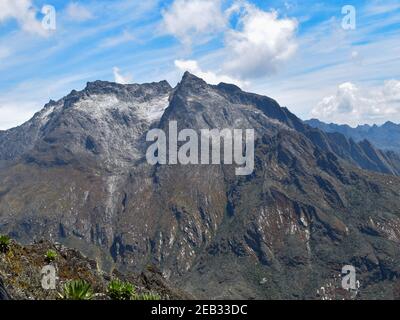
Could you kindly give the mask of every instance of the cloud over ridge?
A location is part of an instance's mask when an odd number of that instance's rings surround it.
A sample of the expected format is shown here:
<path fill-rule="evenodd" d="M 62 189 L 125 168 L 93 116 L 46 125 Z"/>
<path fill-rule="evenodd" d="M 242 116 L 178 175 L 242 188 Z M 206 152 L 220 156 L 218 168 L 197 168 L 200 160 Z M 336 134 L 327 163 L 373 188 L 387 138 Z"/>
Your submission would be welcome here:
<path fill-rule="evenodd" d="M 311 113 L 313 117 L 317 117 L 323 120 L 334 121 L 341 123 L 345 123 L 354 125 L 362 122 L 367 123 L 380 123 L 390 118 L 400 121 L 400 81 L 396 80 L 388 80 L 382 85 L 368 90 L 350 82 L 343 83 L 339 85 L 335 94 L 323 98 L 313 109 Z"/>

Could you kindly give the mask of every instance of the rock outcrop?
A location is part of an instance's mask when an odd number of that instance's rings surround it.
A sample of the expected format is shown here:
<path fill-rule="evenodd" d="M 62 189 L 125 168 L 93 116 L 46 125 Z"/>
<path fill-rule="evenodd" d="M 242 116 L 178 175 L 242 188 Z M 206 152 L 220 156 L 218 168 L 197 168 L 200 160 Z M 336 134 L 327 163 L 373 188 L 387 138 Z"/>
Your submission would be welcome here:
<path fill-rule="evenodd" d="M 23 246 L 12 240 L 7 252 L 0 253 L 0 300 L 14 299 L 19 300 L 50 300 L 59 299 L 63 291 L 64 284 L 72 280 L 83 280 L 89 283 L 94 293 L 94 299 L 103 300 L 110 299 L 107 294 L 107 286 L 112 279 L 117 279 L 129 282 L 134 285 L 137 293 L 151 293 L 156 294 L 162 299 L 194 299 L 191 295 L 171 285 L 165 279 L 155 267 L 148 267 L 143 272 L 138 274 L 130 273 L 124 274 L 115 269 L 106 272 L 100 269 L 96 261 L 86 257 L 76 250 L 68 248 L 60 244 L 43 241 Z M 52 266 L 56 271 L 55 275 L 56 279 L 54 289 L 41 286 L 45 275 L 43 267 Z M 54 261 L 46 261 L 46 254 L 47 250 L 53 250 L 57 255 Z M 7 283 L 7 292 L 4 288 Z"/>
<path fill-rule="evenodd" d="M 4 286 L 4 283 L 2 279 L 0 277 L 0 300 L 10 300 L 10 297 Z"/>

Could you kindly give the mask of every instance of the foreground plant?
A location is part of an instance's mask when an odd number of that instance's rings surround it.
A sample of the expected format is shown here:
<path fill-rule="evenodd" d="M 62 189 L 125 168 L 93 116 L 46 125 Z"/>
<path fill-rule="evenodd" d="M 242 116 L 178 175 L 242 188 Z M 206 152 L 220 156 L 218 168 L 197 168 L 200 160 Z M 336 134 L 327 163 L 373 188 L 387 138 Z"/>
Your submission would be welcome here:
<path fill-rule="evenodd" d="M 124 282 L 118 279 L 113 279 L 110 283 L 107 290 L 107 293 L 110 298 L 114 300 L 130 300 L 134 298 L 136 294 L 136 290 L 132 284 L 128 282 Z"/>
<path fill-rule="evenodd" d="M 65 284 L 63 290 L 63 294 L 60 295 L 61 298 L 65 300 L 91 300 L 93 297 L 93 292 L 90 284 L 84 280 L 72 280 Z"/>
<path fill-rule="evenodd" d="M 56 251 L 52 250 L 48 250 L 46 253 L 45 258 L 46 262 L 50 263 L 51 262 L 55 261 L 57 257 L 58 256 Z"/>
<path fill-rule="evenodd" d="M 0 235 L 0 252 L 2 252 L 4 253 L 8 251 L 10 247 L 10 243 L 11 241 L 10 237 L 9 237 L 5 235 Z"/>
<path fill-rule="evenodd" d="M 161 300 L 161 296 L 155 293 L 143 293 L 139 295 L 136 295 L 134 299 L 135 300 Z"/>

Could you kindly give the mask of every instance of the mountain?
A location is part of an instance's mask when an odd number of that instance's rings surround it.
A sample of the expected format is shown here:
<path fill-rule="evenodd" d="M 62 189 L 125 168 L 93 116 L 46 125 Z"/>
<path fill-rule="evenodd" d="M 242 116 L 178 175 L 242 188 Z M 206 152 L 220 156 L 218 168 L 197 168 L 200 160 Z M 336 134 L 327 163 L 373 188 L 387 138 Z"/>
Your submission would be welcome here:
<path fill-rule="evenodd" d="M 396 154 L 381 151 L 367 141 L 356 142 L 339 133 L 327 133 L 309 126 L 271 98 L 245 92 L 231 84 L 210 85 L 189 73 L 185 73 L 180 83 L 173 89 L 165 82 L 137 85 L 121 85 L 108 82 L 96 81 L 56 102 L 52 101 L 23 126 L 0 133 L 0 232 L 26 243 L 36 239 L 46 238 L 80 250 L 90 257 L 96 257 L 102 269 L 119 268 L 123 271 L 141 272 L 148 264 L 155 264 L 168 280 L 199 298 L 284 299 L 352 298 L 347 291 L 341 290 L 336 278 L 344 265 L 354 265 L 361 285 L 357 298 L 399 298 L 400 254 L 398 247 L 400 240 L 400 160 Z M 177 121 L 178 129 L 188 128 L 197 131 L 216 128 L 255 129 L 255 170 L 250 176 L 236 176 L 234 165 L 149 165 L 144 157 L 148 146 L 145 137 L 149 129 L 162 129 L 167 132 L 171 121 Z"/>
<path fill-rule="evenodd" d="M 311 119 L 304 122 L 314 128 L 318 128 L 326 132 L 337 132 L 342 134 L 349 138 L 351 138 L 357 142 L 364 140 L 368 140 L 377 147 L 384 150 L 392 150 L 398 153 L 400 152 L 400 124 L 396 124 L 390 121 L 387 122 L 380 126 L 374 125 L 373 126 L 367 125 L 360 125 L 355 128 L 353 128 L 347 125 L 339 125 L 332 123 L 328 124 L 315 119 Z"/>

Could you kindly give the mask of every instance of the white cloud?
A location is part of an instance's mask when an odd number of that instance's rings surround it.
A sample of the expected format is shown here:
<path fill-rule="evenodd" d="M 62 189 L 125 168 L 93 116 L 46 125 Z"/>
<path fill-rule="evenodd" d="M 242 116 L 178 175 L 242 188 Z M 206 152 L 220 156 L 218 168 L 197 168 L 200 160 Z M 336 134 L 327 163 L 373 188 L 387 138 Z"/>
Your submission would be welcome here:
<path fill-rule="evenodd" d="M 3 103 L 0 107 L 0 130 L 6 130 L 10 128 L 15 127 L 28 120 L 34 115 L 35 111 L 34 111 L 38 106 L 33 103 L 28 103 L 22 104 L 20 103 L 16 104 L 10 103 L 12 104 L 3 105 Z"/>
<path fill-rule="evenodd" d="M 349 82 L 344 83 L 338 86 L 336 94 L 323 98 L 312 111 L 312 116 L 325 121 L 343 123 L 354 125 L 361 123 L 381 123 L 388 119 L 395 121 L 400 121 L 400 81 L 394 80 L 384 82 L 383 86 L 371 88 L 360 88 L 354 84 Z"/>
<path fill-rule="evenodd" d="M 261 77 L 276 72 L 279 66 L 293 55 L 297 47 L 295 40 L 295 35 L 298 23 L 295 19 L 284 18 L 280 19 L 276 11 L 267 12 L 259 9 L 252 5 L 246 3 L 239 19 L 239 25 L 243 27 L 241 31 L 231 30 L 227 33 L 225 38 L 227 55 L 227 60 L 224 66 L 225 71 L 243 78 L 254 78 Z"/>
<path fill-rule="evenodd" d="M 242 81 L 223 74 L 218 74 L 211 71 L 203 71 L 199 66 L 197 61 L 193 60 L 175 60 L 175 65 L 179 70 L 183 72 L 188 71 L 193 74 L 204 80 L 210 84 L 219 84 L 220 82 L 229 83 L 235 84 L 241 87 L 246 87 L 247 83 Z"/>
<path fill-rule="evenodd" d="M 128 74 L 125 74 L 123 75 L 118 67 L 114 67 L 113 70 L 114 78 L 116 83 L 123 84 L 128 84 L 133 82 L 133 78 L 132 75 Z"/>
<path fill-rule="evenodd" d="M 0 61 L 10 56 L 11 54 L 11 53 L 10 49 L 9 49 L 5 47 L 0 47 Z"/>
<path fill-rule="evenodd" d="M 249 79 L 262 77 L 276 72 L 283 62 L 289 59 L 294 53 L 297 47 L 295 39 L 298 23 L 296 19 L 280 18 L 276 11 L 264 11 L 244 0 L 234 1 L 232 6 L 222 11 L 221 0 L 175 0 L 170 8 L 163 13 L 166 32 L 180 39 L 185 45 L 191 45 L 194 38 L 198 44 L 200 36 L 214 36 L 224 32 L 224 46 L 221 50 L 223 58 L 222 67 L 223 73 L 231 76 L 231 78 Z M 237 21 L 236 26 L 229 26 L 229 19 Z"/>
<path fill-rule="evenodd" d="M 66 12 L 68 16 L 71 20 L 78 21 L 80 22 L 89 20 L 93 18 L 94 17 L 91 11 L 86 7 L 75 2 L 71 2 L 68 6 L 67 5 Z"/>
<path fill-rule="evenodd" d="M 114 37 L 106 38 L 100 45 L 101 48 L 105 48 L 114 47 L 127 42 L 133 41 L 137 38 L 134 35 L 129 32 L 125 30 L 123 33 Z"/>
<path fill-rule="evenodd" d="M 41 23 L 36 18 L 37 11 L 33 6 L 31 0 L 0 0 L 0 23 L 1 23 L 10 19 L 15 19 L 18 23 L 22 30 L 27 32 L 36 34 L 44 36 L 48 34 L 47 29 L 43 28 Z"/>
<path fill-rule="evenodd" d="M 398 10 L 400 7 L 400 3 L 396 0 L 392 1 L 386 0 L 384 2 L 374 1 L 368 2 L 365 8 L 364 12 L 367 17 L 372 16 L 374 16 L 384 14 Z"/>
<path fill-rule="evenodd" d="M 221 8 L 221 0 L 175 0 L 171 6 L 166 10 L 163 11 L 163 26 L 166 32 L 173 35 L 186 45 L 190 46 L 195 38 L 203 36 L 208 36 L 224 29 L 227 23 L 227 18 L 224 14 Z"/>

